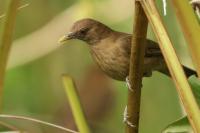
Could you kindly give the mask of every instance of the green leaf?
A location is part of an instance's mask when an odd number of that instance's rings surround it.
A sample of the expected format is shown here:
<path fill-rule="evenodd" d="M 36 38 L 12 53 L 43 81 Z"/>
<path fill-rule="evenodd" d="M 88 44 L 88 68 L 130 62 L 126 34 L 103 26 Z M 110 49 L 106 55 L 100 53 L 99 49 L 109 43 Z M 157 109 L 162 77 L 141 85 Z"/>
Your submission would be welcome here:
<path fill-rule="evenodd" d="M 182 118 L 178 120 L 177 120 L 169 125 L 168 127 L 163 130 L 163 133 L 191 133 L 193 132 L 189 122 L 187 118 L 187 116 L 186 116 Z M 193 93 L 198 104 L 200 107 L 200 80 L 195 76 L 191 76 L 190 78 L 189 76 L 189 80 L 188 78 L 190 84 L 192 88 Z"/>
<path fill-rule="evenodd" d="M 189 79 L 188 78 L 190 84 L 192 88 L 193 93 L 199 106 L 200 106 L 200 80 L 195 76 L 190 76 Z"/>
<path fill-rule="evenodd" d="M 171 124 L 166 128 L 164 129 L 162 133 L 193 133 L 193 131 L 191 127 L 187 118 L 187 116 L 184 117 L 176 121 Z"/>

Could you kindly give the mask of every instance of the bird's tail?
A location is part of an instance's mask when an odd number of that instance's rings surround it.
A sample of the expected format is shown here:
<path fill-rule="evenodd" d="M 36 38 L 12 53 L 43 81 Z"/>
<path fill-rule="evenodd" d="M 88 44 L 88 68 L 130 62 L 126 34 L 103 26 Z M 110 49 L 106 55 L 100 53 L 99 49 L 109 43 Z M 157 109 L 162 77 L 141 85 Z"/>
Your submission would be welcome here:
<path fill-rule="evenodd" d="M 145 55 L 145 56 L 149 57 L 148 56 L 152 57 L 150 56 L 161 56 L 159 57 L 163 56 L 158 44 L 157 43 L 157 42 L 147 39 L 147 45 L 148 43 L 147 48 Z M 187 67 L 182 65 L 183 68 L 187 77 L 188 77 L 192 75 L 197 75 L 197 73 L 193 70 Z M 167 66 L 163 66 L 165 67 L 159 70 L 156 71 L 158 71 L 169 76 L 171 76 L 168 70 Z"/>
<path fill-rule="evenodd" d="M 196 71 L 193 70 L 187 67 L 183 66 L 183 68 L 187 77 L 194 75 L 197 75 Z"/>
<path fill-rule="evenodd" d="M 187 78 L 193 75 L 197 75 L 196 71 L 193 70 L 187 67 L 182 65 L 183 68 L 186 76 Z M 171 76 L 168 70 L 164 69 L 158 71 L 169 76 Z"/>

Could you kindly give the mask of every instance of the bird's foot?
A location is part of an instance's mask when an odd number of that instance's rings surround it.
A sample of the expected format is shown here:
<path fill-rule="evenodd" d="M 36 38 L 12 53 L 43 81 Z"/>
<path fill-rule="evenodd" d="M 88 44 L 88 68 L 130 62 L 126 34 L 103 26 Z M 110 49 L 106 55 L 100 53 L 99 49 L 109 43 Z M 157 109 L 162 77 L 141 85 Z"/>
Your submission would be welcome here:
<path fill-rule="evenodd" d="M 191 0 L 190 3 L 193 7 L 194 10 L 199 18 L 200 20 L 200 0 Z"/>
<path fill-rule="evenodd" d="M 123 115 L 123 122 L 127 124 L 127 125 L 131 127 L 136 128 L 136 125 L 132 124 L 128 119 L 129 117 L 127 111 L 127 107 L 126 105 Z"/>
<path fill-rule="evenodd" d="M 133 90 L 130 83 L 129 78 L 127 75 L 126 80 L 126 85 L 130 91 L 134 91 Z"/>

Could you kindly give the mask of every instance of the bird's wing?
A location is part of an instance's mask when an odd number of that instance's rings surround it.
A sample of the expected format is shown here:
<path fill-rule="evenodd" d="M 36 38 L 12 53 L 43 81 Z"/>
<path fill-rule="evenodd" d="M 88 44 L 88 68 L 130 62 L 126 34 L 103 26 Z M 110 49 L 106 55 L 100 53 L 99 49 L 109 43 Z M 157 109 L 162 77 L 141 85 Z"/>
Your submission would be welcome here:
<path fill-rule="evenodd" d="M 120 39 L 120 43 L 122 48 L 122 50 L 123 48 L 126 53 L 128 57 L 130 57 L 131 51 L 131 40 L 132 36 L 129 34 L 127 34 L 123 33 L 122 35 L 121 33 Z"/>
<path fill-rule="evenodd" d="M 158 57 L 160 56 L 161 58 L 162 54 L 161 51 L 159 47 L 158 43 L 148 39 L 147 38 L 146 43 L 147 43 L 145 53 L 145 57 Z M 131 42 L 132 36 L 131 34 L 121 33 L 120 33 L 121 35 L 122 45 L 126 50 L 130 56 Z M 128 49 L 130 50 L 127 50 Z"/>
<path fill-rule="evenodd" d="M 148 44 L 146 46 L 145 57 L 159 56 L 162 56 L 161 50 L 160 49 L 158 43 L 155 42 L 151 40 L 147 39 L 146 43 Z"/>
<path fill-rule="evenodd" d="M 158 58 L 156 57 L 161 58 L 159 57 L 163 58 L 163 56 L 159 47 L 158 43 L 148 39 L 146 41 L 147 45 L 146 46 L 145 55 L 146 59 L 149 58 L 151 58 L 153 62 L 153 58 L 155 58 L 153 57 Z M 124 49 L 127 53 L 130 58 L 131 47 L 131 43 L 132 35 L 130 34 L 121 33 L 121 40 L 122 40 L 120 44 L 121 44 L 123 49 Z M 151 68 L 154 70 L 160 71 L 160 72 L 165 74 L 170 75 L 168 70 L 166 66 L 163 64 L 165 66 L 157 67 L 156 65 L 156 68 Z M 195 71 L 188 68 L 184 66 L 183 67 L 183 68 L 185 71 L 187 77 L 191 75 L 196 74 L 196 72 Z"/>

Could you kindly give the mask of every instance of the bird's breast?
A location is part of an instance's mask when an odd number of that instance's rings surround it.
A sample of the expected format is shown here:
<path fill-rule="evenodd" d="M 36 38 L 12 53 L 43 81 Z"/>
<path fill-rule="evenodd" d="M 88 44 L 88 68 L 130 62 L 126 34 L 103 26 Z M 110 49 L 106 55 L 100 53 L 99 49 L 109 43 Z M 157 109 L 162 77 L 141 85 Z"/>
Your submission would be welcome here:
<path fill-rule="evenodd" d="M 126 76 L 128 75 L 129 67 L 129 57 L 127 58 L 121 49 L 117 47 L 114 47 L 114 43 L 113 45 L 109 44 L 111 46 L 98 45 L 100 46 L 92 46 L 91 48 L 91 52 L 92 56 L 100 68 L 109 76 L 115 79 L 120 80 L 125 80 Z"/>

